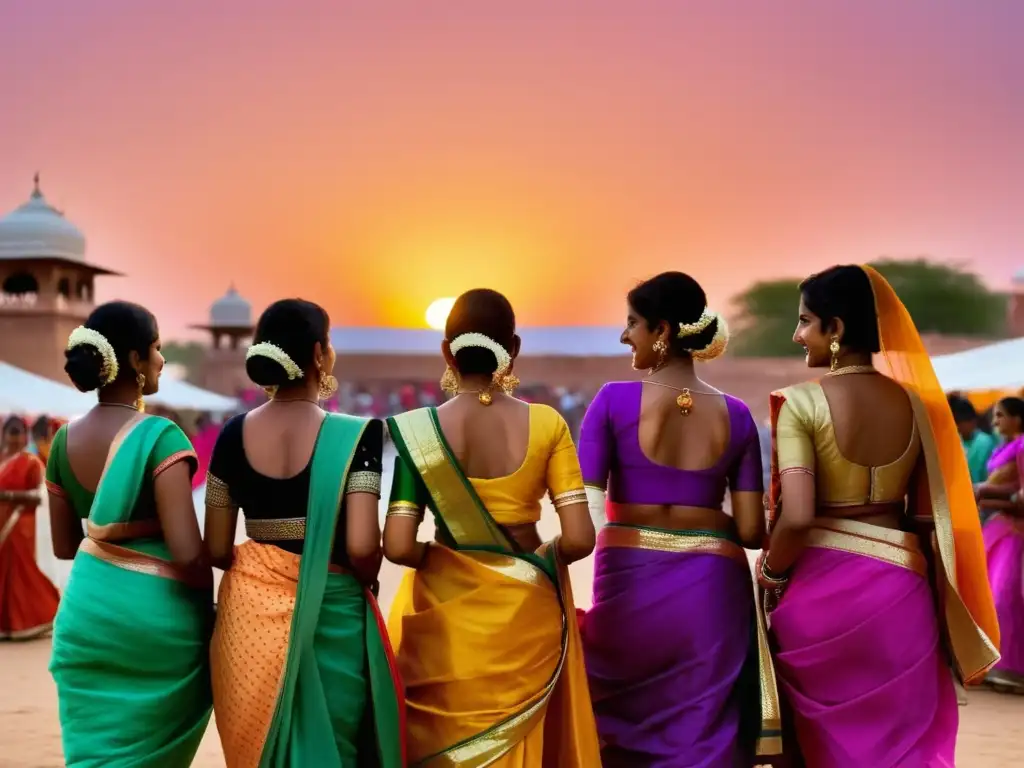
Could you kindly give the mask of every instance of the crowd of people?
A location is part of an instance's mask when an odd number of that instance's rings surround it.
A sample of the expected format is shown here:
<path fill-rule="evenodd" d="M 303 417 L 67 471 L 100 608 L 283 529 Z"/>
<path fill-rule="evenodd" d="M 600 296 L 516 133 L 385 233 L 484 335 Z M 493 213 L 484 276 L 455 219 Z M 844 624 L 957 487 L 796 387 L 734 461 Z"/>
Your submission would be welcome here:
<path fill-rule="evenodd" d="M 53 625 L 52 658 L 67 765 L 190 764 L 213 711 L 228 766 L 485 764 L 510 768 L 804 764 L 812 766 L 953 765 L 959 716 L 956 681 L 1024 693 L 1024 489 L 1024 400 L 1005 397 L 992 410 L 993 440 L 968 401 L 943 393 L 910 317 L 889 284 L 871 267 L 839 266 L 803 281 L 794 337 L 821 378 L 773 393 L 764 472 L 765 437 L 745 403 L 699 380 L 693 362 L 714 360 L 727 348 L 728 328 L 692 277 L 676 272 L 656 276 L 631 290 L 625 338 L 643 380 L 607 384 L 592 398 L 550 391 L 517 398 L 515 312 L 501 293 L 478 289 L 459 296 L 446 322 L 442 384 L 383 390 L 338 387 L 326 311 L 304 300 L 276 301 L 260 316 L 245 367 L 261 397 L 222 424 L 183 425 L 143 412 L 144 397 L 157 391 L 162 364 L 156 321 L 145 308 L 121 302 L 102 305 L 69 338 L 66 371 L 78 390 L 98 392 L 98 405 L 74 424 L 52 429 L 44 475 L 53 555 L 72 562 L 72 576 L 61 595 L 11 535 L 39 506 L 43 460 L 26 452 L 27 426 L 8 420 L 0 469 L 0 614 L 7 637 Z M 595 552 L 593 606 L 576 611 L 566 566 Z M 407 569 L 387 619 L 376 604 L 383 558 Z M 383 530 L 379 514 L 385 440 L 398 454 Z M 558 512 L 560 535 L 545 542 L 536 528 L 545 496 Z M 197 475 L 205 477 L 205 523 L 200 531 L 191 496 Z M 745 549 L 758 549 L 756 599 Z M 418 538 L 427 512 L 435 521 L 432 540 Z M 211 569 L 225 572 L 215 602 Z M 235 546 L 240 513 L 248 539 Z"/>

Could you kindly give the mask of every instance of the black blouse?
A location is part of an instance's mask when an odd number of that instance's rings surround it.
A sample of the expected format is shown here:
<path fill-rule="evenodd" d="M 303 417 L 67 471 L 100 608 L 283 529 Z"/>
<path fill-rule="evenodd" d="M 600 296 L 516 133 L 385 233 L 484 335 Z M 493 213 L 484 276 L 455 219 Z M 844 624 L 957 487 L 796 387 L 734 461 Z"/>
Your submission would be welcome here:
<path fill-rule="evenodd" d="M 302 554 L 304 526 L 307 510 L 312 460 L 297 475 L 281 479 L 268 477 L 256 471 L 248 461 L 243 444 L 243 413 L 228 420 L 224 425 L 213 450 L 208 471 L 206 499 L 207 506 L 241 508 L 246 521 L 247 533 L 250 537 L 297 554 Z M 372 419 L 368 424 L 354 454 L 346 485 L 346 492 L 370 492 L 380 496 L 384 434 L 383 421 Z M 343 494 L 336 532 L 333 562 L 344 562 L 345 542 L 345 503 Z"/>

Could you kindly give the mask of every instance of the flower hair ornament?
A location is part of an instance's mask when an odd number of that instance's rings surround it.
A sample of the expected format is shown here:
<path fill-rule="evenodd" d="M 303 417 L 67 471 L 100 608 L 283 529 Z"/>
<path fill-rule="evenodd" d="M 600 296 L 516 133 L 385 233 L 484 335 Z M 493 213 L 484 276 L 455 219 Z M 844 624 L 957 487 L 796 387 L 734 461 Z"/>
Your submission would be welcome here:
<path fill-rule="evenodd" d="M 718 313 L 706 307 L 697 321 L 690 323 L 680 323 L 677 338 L 684 338 L 702 333 L 712 322 L 717 320 L 716 331 L 711 341 L 703 348 L 690 351 L 693 359 L 703 361 L 710 361 L 722 355 L 727 348 L 729 337 L 728 325 L 723 317 Z"/>
<path fill-rule="evenodd" d="M 95 330 L 79 325 L 69 336 L 66 349 L 70 350 L 80 346 L 92 346 L 98 351 L 102 358 L 102 364 L 100 372 L 101 387 L 110 384 L 117 378 L 119 371 L 119 366 L 114 349 L 104 335 Z"/>
<path fill-rule="evenodd" d="M 497 365 L 493 375 L 493 385 L 497 386 L 507 394 L 511 394 L 519 384 L 518 378 L 511 373 L 512 359 L 508 351 L 495 340 L 481 333 L 471 332 L 456 336 L 449 344 L 449 349 L 453 356 L 463 349 L 470 348 L 481 348 L 490 351 L 495 357 Z M 442 389 L 451 394 L 458 394 L 458 378 L 456 373 L 449 367 L 445 372 L 441 382 Z M 492 396 L 489 388 L 477 393 L 479 402 L 484 405 L 490 405 L 492 401 Z"/>
<path fill-rule="evenodd" d="M 256 357 L 263 357 L 275 362 L 283 368 L 289 380 L 301 379 L 303 375 L 302 370 L 283 349 L 274 344 L 267 342 L 260 342 L 249 347 L 246 354 L 246 360 Z M 272 398 L 276 391 L 276 387 L 267 387 L 266 391 Z"/>

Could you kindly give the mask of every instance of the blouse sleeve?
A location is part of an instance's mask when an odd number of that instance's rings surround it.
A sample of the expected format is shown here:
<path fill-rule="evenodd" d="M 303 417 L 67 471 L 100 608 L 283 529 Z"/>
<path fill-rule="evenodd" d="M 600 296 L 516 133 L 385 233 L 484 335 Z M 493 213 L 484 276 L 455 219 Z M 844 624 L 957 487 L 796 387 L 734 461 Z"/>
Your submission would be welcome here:
<path fill-rule="evenodd" d="M 746 410 L 746 435 L 741 445 L 739 453 L 730 470 L 728 479 L 730 490 L 740 492 L 764 492 L 764 482 L 761 447 L 757 427 L 750 413 Z"/>
<path fill-rule="evenodd" d="M 45 479 L 48 492 L 63 498 L 68 497 L 62 486 L 60 466 L 65 460 L 66 425 L 62 425 L 53 438 L 45 472 Z"/>
<path fill-rule="evenodd" d="M 553 429 L 551 448 L 546 471 L 546 479 L 552 502 L 556 510 L 567 505 L 587 502 L 580 465 L 580 461 L 567 424 L 562 416 L 552 409 Z"/>
<path fill-rule="evenodd" d="M 166 428 L 158 439 L 150 455 L 147 467 L 153 480 L 169 468 L 178 462 L 185 461 L 189 462 L 189 471 L 190 479 L 198 469 L 198 459 L 193 446 L 183 431 L 174 422 L 169 422 L 170 427 Z"/>
<path fill-rule="evenodd" d="M 579 462 L 585 484 L 605 490 L 607 486 L 614 448 L 614 437 L 609 416 L 609 403 L 608 384 L 600 389 L 587 409 L 582 422 L 580 437 Z"/>
<path fill-rule="evenodd" d="M 221 429 L 213 448 L 207 472 L 206 482 L 205 505 L 214 509 L 238 509 L 239 506 L 232 497 L 229 487 L 230 478 L 235 474 L 231 471 L 233 458 L 230 454 L 231 450 L 231 433 L 229 429 L 230 420 Z"/>
<path fill-rule="evenodd" d="M 780 409 L 776 425 L 776 449 L 780 474 L 795 471 L 801 471 L 813 474 L 816 466 L 816 457 L 811 424 L 803 418 L 793 404 L 787 400 Z"/>
<path fill-rule="evenodd" d="M 346 485 L 345 493 L 373 493 L 379 500 L 381 493 L 382 458 L 384 437 L 383 422 L 374 418 L 368 424 L 360 441 L 355 450 Z"/>
<path fill-rule="evenodd" d="M 390 497 L 386 516 L 411 517 L 422 518 L 429 499 L 429 493 L 416 473 L 406 462 L 400 454 L 396 455 Z"/>

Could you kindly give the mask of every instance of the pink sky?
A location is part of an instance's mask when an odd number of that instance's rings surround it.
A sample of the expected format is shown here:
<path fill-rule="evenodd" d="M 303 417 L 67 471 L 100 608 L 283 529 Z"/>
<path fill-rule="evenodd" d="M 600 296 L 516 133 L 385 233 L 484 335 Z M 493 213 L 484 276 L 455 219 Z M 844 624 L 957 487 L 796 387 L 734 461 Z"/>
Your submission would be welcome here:
<path fill-rule="evenodd" d="M 323 302 L 337 324 L 418 325 L 430 300 L 485 284 L 508 293 L 523 324 L 618 323 L 625 290 L 637 279 L 671 267 L 693 273 L 720 307 L 753 279 L 808 272 L 835 262 L 921 254 L 969 264 L 999 287 L 1024 260 L 1024 87 L 1024 5 L 1017 0 L 845 0 L 636 0 L 387 2 L 230 0 L 157 3 L 126 0 L 0 0 L 0 211 L 24 201 L 38 168 L 45 193 L 88 235 L 90 260 L 131 275 L 101 282 L 100 298 L 130 297 L 153 308 L 169 336 L 204 318 L 208 306 L 233 280 L 257 308 L 286 294 Z"/>

